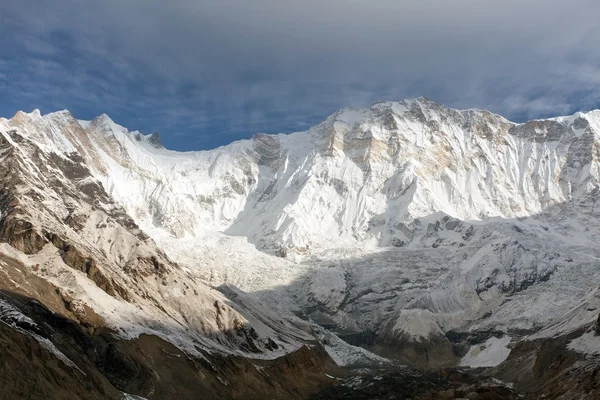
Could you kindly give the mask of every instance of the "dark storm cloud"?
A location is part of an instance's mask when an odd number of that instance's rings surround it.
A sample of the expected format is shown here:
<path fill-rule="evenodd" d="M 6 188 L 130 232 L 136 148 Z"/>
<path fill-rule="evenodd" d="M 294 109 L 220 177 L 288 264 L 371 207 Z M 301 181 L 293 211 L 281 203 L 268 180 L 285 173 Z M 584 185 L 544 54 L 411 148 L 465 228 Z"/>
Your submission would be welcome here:
<path fill-rule="evenodd" d="M 378 100 L 393 100 L 424 95 L 454 107 L 486 108 L 516 120 L 594 108 L 600 101 L 600 24 L 596 21 L 600 11 L 598 1 L 545 1 L 437 0 L 405 1 L 370 0 L 291 1 L 279 0 L 164 1 L 130 0 L 93 2 L 80 0 L 26 1 L 4 0 L 0 5 L 0 88 L 3 98 L 0 111 L 4 114 L 23 108 L 41 108 L 43 112 L 66 107 L 84 119 L 105 112 L 128 127 L 163 131 L 166 144 L 179 148 L 212 147 L 260 131 L 287 131 L 306 128 L 342 106 L 367 106 Z"/>

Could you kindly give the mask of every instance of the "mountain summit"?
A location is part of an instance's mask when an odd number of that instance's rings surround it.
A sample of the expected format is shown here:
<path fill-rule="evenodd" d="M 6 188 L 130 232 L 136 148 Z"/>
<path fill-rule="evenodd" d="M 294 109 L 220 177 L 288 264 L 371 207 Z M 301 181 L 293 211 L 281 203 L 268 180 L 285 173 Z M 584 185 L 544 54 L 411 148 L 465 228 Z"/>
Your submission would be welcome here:
<path fill-rule="evenodd" d="M 241 141 L 212 151 L 179 153 L 160 148 L 154 136 L 145 136 L 118 126 L 104 115 L 85 125 L 87 137 L 95 141 L 95 152 L 89 153 L 90 161 L 104 170 L 93 174 L 140 225 L 162 228 L 177 237 L 198 236 L 208 229 L 246 237 L 261 249 L 288 255 L 312 253 L 316 250 L 357 245 L 385 246 L 410 242 L 415 220 L 440 212 L 462 220 L 484 221 L 494 217 L 517 218 L 538 214 L 550 206 L 581 200 L 598 188 L 597 135 L 600 119 L 600 112 L 578 113 L 572 116 L 516 124 L 489 112 L 476 110 L 456 111 L 423 98 L 409 101 L 377 103 L 368 109 L 342 109 L 306 132 L 274 135 L 257 134 L 250 140 Z M 46 120 L 58 118 L 52 114 Z"/>
<path fill-rule="evenodd" d="M 11 119 L 0 119 L 0 268 L 7 278 L 2 285 L 7 311 L 27 322 L 26 336 L 41 343 L 52 335 L 67 335 L 64 331 L 40 332 L 44 317 L 13 294 L 33 299 L 82 329 L 81 335 L 95 344 L 95 351 L 137 371 L 151 371 L 157 367 L 137 359 L 123 341 L 134 341 L 148 355 L 156 348 L 142 339 L 150 337 L 193 360 L 214 381 L 201 387 L 218 396 L 213 383 L 244 371 L 246 363 L 255 363 L 256 371 L 242 375 L 250 382 L 264 382 L 283 374 L 280 390 L 294 392 L 294 375 L 275 360 L 291 359 L 312 366 L 302 373 L 320 375 L 335 362 L 340 366 L 398 364 L 427 368 L 456 365 L 495 368 L 495 376 L 526 386 L 537 374 L 533 366 L 518 378 L 509 371 L 518 356 L 546 362 L 544 345 L 552 344 L 573 363 L 561 367 L 565 372 L 579 360 L 594 360 L 600 340 L 594 328 L 598 317 L 598 215 L 600 110 L 517 124 L 485 110 L 453 110 L 424 98 L 399 102 L 380 102 L 367 109 L 344 108 L 305 132 L 272 135 L 263 133 L 210 151 L 176 152 L 164 148 L 157 133 L 130 132 L 103 114 L 91 121 L 76 120 L 67 110 L 49 114 L 19 112 Z M 140 375 L 137 387 L 97 359 L 81 357 L 50 341 L 54 353 L 112 388 L 148 396 L 153 384 L 167 397 L 177 394 L 158 383 L 167 370 Z M 268 395 L 270 390 L 246 393 L 230 385 L 227 394 Z M 261 363 L 270 363 L 271 372 L 264 376 Z M 230 356 L 239 357 L 233 366 L 222 360 Z M 98 331 L 111 333 L 97 343 Z M 560 390 L 575 390 L 567 382 Z M 316 389 L 305 386 L 304 394 Z"/>

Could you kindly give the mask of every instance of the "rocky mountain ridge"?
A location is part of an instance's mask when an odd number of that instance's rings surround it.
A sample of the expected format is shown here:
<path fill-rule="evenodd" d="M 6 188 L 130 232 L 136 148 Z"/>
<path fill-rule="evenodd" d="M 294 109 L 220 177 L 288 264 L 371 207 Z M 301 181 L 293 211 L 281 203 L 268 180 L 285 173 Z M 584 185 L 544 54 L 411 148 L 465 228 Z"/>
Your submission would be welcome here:
<path fill-rule="evenodd" d="M 375 354 L 409 365 L 430 368 L 455 365 L 495 368 L 511 362 L 512 347 L 569 337 L 561 351 L 587 357 L 595 355 L 598 283 L 597 215 L 599 111 L 516 124 L 484 110 L 457 111 L 423 98 L 413 100 L 377 103 L 368 109 L 342 109 L 304 133 L 261 135 L 210 151 L 179 153 L 163 148 L 157 134 L 130 132 L 103 115 L 91 121 L 78 121 L 67 111 L 48 114 L 18 112 L 11 120 L 0 119 L 0 254 L 56 288 L 65 314 L 93 333 L 107 326 L 122 340 L 135 340 L 143 335 L 161 338 L 197 360 L 230 354 L 247 359 L 276 359 L 320 343 L 339 366 L 390 363 Z M 24 291 L 12 283 L 5 290 Z"/>
<path fill-rule="evenodd" d="M 455 111 L 423 98 L 399 103 L 379 103 L 366 110 L 343 109 L 307 132 L 287 135 L 255 135 L 251 140 L 238 142 L 212 151 L 179 153 L 148 145 L 149 139 L 118 126 L 104 115 L 87 124 L 87 130 L 101 139 L 95 141 L 109 170 L 96 174 L 112 196 L 118 199 L 135 219 L 167 230 L 178 238 L 211 229 L 246 237 L 262 249 L 304 254 L 312 248 L 334 248 L 347 243 L 409 244 L 414 220 L 440 211 L 460 220 L 484 220 L 492 217 L 515 218 L 537 214 L 551 205 L 581 200 L 598 187 L 597 134 L 600 113 L 595 111 L 560 118 L 517 124 L 485 111 Z M 127 188 L 118 182 L 128 178 Z"/>

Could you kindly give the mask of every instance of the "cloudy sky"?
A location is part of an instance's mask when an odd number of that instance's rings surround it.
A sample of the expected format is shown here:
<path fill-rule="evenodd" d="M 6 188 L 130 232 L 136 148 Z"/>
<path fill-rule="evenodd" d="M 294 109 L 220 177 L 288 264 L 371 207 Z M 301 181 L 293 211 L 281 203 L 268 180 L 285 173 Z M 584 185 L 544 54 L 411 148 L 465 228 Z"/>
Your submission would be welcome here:
<path fill-rule="evenodd" d="M 485 108 L 517 121 L 600 107 L 600 2 L 596 0 L 354 0 L 99 0 L 0 0 L 0 116 L 10 117 L 18 110 L 40 109 L 44 113 L 67 108 L 78 118 L 88 119 L 105 112 L 122 125 L 145 132 L 159 131 L 167 147 L 180 150 L 212 148 L 260 132 L 288 132 L 306 129 L 343 106 L 368 106 L 379 100 L 398 100 L 423 96 L 456 108 Z"/>

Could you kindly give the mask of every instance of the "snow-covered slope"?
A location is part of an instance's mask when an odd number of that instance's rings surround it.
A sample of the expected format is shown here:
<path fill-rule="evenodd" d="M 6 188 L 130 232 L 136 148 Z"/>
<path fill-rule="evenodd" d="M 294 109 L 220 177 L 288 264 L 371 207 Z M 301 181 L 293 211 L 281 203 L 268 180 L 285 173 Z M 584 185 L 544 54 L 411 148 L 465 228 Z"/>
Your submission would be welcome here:
<path fill-rule="evenodd" d="M 583 303 L 600 278 L 596 200 L 600 179 L 599 157 L 600 111 L 517 124 L 484 110 L 457 111 L 421 98 L 407 101 L 378 103 L 367 109 L 342 109 L 306 132 L 274 135 L 262 134 L 209 151 L 179 153 L 163 148 L 157 135 L 130 132 L 103 115 L 91 121 L 78 121 L 66 111 L 46 115 L 19 113 L 10 120 L 0 120 L 0 158 L 12 157 L 26 178 L 12 185 L 43 204 L 41 211 L 29 216 L 39 231 L 56 222 L 66 237 L 75 238 L 106 262 L 106 271 L 137 265 L 135 261 L 160 254 L 160 263 L 170 266 L 169 257 L 180 264 L 169 270 L 167 284 L 124 281 L 122 287 L 136 287 L 169 304 L 166 313 L 186 320 L 194 313 L 187 308 L 210 309 L 211 320 L 218 324 L 214 301 L 228 302 L 223 295 L 203 285 L 231 285 L 252 294 L 246 297 L 232 287 L 221 290 L 253 306 L 233 306 L 231 320 L 246 321 L 262 335 L 265 352 L 279 318 L 272 311 L 300 324 L 320 324 L 350 342 L 377 350 L 426 346 L 437 349 L 441 364 L 451 357 L 449 333 L 484 343 L 496 343 L 490 336 L 519 338 L 532 333 L 549 336 L 564 333 L 565 317 L 573 308 L 588 309 Z M 174 299 L 198 286 L 205 292 L 197 305 Z M 289 345 L 275 341 L 287 351 L 307 336 L 288 326 Z M 53 249 L 37 246 L 34 254 L 17 256 L 31 264 L 39 254 L 50 257 Z M 572 328 L 591 323 L 593 311 L 569 320 Z M 55 175 L 72 193 L 43 181 Z M 142 296 L 134 302 L 153 308 Z M 77 197 L 78 191 L 87 196 L 83 204 Z M 26 253 L 26 245 L 10 243 Z M 2 219 L 11 207 L 4 207 Z"/>
<path fill-rule="evenodd" d="M 141 225 L 162 227 L 176 237 L 195 236 L 213 230 L 246 237 L 261 248 L 304 254 L 319 249 L 369 243 L 378 245 L 407 244 L 411 241 L 414 220 L 439 212 L 464 220 L 483 220 L 493 217 L 514 218 L 536 214 L 553 205 L 571 201 L 581 201 L 598 186 L 597 136 L 600 120 L 600 112 L 580 113 L 570 117 L 516 124 L 486 111 L 456 111 L 423 99 L 398 103 L 379 103 L 366 110 L 343 109 L 308 131 L 287 135 L 256 135 L 250 140 L 237 142 L 212 151 L 183 153 L 169 151 L 137 132 L 130 133 L 104 115 L 92 121 L 85 130 L 107 169 L 96 174 L 107 189 Z"/>
<path fill-rule="evenodd" d="M 42 117 L 37 111 L 31 114 L 18 113 L 11 121 L 0 121 L 0 243 L 0 254 L 23 265 L 58 288 L 65 303 L 85 305 L 103 318 L 107 326 L 126 338 L 134 338 L 143 333 L 159 336 L 191 354 L 201 357 L 208 352 L 221 352 L 261 358 L 274 358 L 298 349 L 310 336 L 288 324 L 268 309 L 247 305 L 243 297 L 238 296 L 236 301 L 209 287 L 187 268 L 173 263 L 106 192 L 92 172 L 107 171 L 92 140 L 70 114 L 63 112 Z M 79 317 L 86 319 L 84 311 Z"/>

